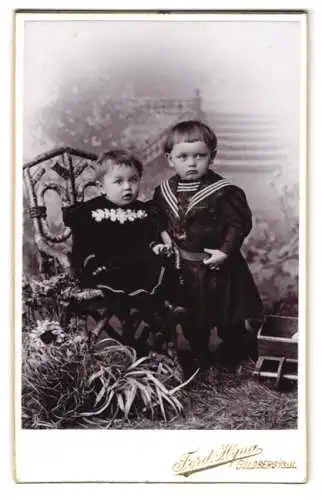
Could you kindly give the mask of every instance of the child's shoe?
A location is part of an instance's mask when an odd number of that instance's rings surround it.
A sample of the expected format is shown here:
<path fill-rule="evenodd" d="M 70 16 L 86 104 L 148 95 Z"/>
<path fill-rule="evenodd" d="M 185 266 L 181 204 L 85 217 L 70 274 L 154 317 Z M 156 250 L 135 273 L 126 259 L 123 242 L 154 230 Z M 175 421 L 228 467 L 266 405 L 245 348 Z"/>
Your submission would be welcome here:
<path fill-rule="evenodd" d="M 164 353 L 166 349 L 165 350 L 166 341 L 165 337 L 162 332 L 157 332 L 154 334 L 153 345 L 153 350 L 158 353 Z"/>
<path fill-rule="evenodd" d="M 214 356 L 215 360 L 214 364 L 220 367 L 226 368 L 229 372 L 236 373 L 243 359 L 243 355 L 241 351 L 236 350 L 230 343 L 223 341 L 220 345 Z"/>
<path fill-rule="evenodd" d="M 177 357 L 182 370 L 184 380 L 188 380 L 198 369 L 200 370 L 199 364 L 198 363 L 190 351 L 182 350 L 177 350 Z"/>

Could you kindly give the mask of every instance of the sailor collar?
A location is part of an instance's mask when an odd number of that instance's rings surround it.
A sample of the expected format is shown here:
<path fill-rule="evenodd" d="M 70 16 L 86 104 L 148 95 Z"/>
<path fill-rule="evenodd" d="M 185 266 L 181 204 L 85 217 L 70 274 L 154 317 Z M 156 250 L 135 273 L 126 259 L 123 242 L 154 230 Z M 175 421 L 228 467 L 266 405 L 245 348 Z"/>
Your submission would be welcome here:
<path fill-rule="evenodd" d="M 199 188 L 191 198 L 185 211 L 186 216 L 194 207 L 200 203 L 205 199 L 211 195 L 227 187 L 232 186 L 232 184 L 225 180 L 212 174 L 212 175 L 207 176 L 206 183 L 202 181 Z M 176 188 L 178 181 L 176 178 L 171 178 L 173 179 L 163 181 L 160 186 L 162 194 L 169 207 L 173 213 L 175 217 L 179 219 L 179 213 L 178 200 L 176 194 Z M 209 180 L 213 180 L 209 184 Z"/>

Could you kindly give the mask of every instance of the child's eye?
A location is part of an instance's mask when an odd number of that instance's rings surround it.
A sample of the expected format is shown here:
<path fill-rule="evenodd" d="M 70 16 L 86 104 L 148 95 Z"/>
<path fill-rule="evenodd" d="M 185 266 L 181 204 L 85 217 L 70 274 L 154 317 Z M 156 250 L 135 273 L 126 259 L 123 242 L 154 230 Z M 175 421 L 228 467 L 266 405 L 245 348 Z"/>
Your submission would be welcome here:
<path fill-rule="evenodd" d="M 184 160 L 188 157 L 186 156 L 188 155 L 182 154 L 178 156 L 178 159 L 183 160 Z"/>
<path fill-rule="evenodd" d="M 122 179 L 117 179 L 113 182 L 120 185 L 120 183 L 121 185 L 123 181 L 122 180 Z"/>
<path fill-rule="evenodd" d="M 196 155 L 196 159 L 199 159 L 204 158 L 207 156 L 203 153 L 200 153 Z"/>
<path fill-rule="evenodd" d="M 136 177 L 132 177 L 131 179 L 130 177 L 130 182 L 135 183 L 139 182 L 139 179 Z"/>

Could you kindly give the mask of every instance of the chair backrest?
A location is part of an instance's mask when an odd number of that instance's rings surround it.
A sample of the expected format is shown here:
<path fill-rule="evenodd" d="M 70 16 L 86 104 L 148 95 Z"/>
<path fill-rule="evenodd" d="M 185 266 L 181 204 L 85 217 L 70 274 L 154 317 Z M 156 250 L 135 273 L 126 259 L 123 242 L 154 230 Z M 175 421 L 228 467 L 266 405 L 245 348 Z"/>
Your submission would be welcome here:
<path fill-rule="evenodd" d="M 95 171 L 94 162 L 98 159 L 95 154 L 66 147 L 51 150 L 39 156 L 32 161 L 25 164 L 23 168 L 25 193 L 29 207 L 29 211 L 33 224 L 35 242 L 40 254 L 40 272 L 45 275 L 49 275 L 57 271 L 57 266 L 63 268 L 68 267 L 68 254 L 71 249 L 71 231 L 63 224 L 63 213 L 64 209 L 98 195 L 98 188 L 94 182 Z"/>

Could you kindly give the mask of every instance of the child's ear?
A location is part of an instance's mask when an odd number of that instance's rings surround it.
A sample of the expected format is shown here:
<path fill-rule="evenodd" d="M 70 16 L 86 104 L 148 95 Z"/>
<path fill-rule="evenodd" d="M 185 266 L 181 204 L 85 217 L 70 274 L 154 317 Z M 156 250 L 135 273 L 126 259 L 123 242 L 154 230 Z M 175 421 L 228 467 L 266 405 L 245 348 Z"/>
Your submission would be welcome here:
<path fill-rule="evenodd" d="M 165 153 L 164 156 L 166 160 L 170 167 L 173 167 L 173 162 L 171 156 L 171 154 L 169 153 Z"/>
<path fill-rule="evenodd" d="M 104 190 L 102 181 L 100 180 L 99 180 L 95 182 L 96 188 L 98 189 L 99 193 L 104 194 Z"/>
<path fill-rule="evenodd" d="M 212 150 L 211 153 L 211 162 L 212 164 L 215 159 L 217 152 L 217 148 L 216 148 Z"/>

